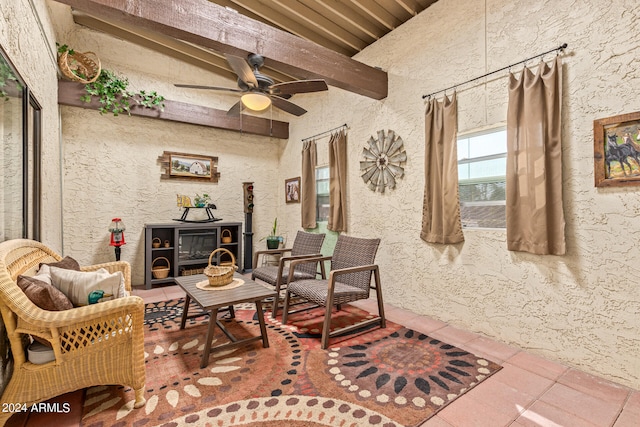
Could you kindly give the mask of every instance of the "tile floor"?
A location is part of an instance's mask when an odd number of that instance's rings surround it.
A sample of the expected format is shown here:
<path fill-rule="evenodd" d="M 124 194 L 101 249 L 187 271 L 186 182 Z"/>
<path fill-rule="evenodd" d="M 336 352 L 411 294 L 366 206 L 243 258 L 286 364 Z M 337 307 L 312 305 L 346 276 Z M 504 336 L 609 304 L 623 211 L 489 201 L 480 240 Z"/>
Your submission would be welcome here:
<path fill-rule="evenodd" d="M 503 369 L 458 399 L 422 425 L 428 427 L 499 427 L 503 426 L 524 427 L 597 427 L 640 427 L 640 392 L 539 357 L 470 332 L 458 329 L 437 320 L 387 305 L 386 314 L 389 320 L 490 359 L 502 365 Z M 7 426 L 45 427 L 50 426 L 63 427 L 79 425 L 80 410 L 72 410 L 71 414 L 63 415 L 38 416 L 27 419 L 12 418 Z M 146 303 L 183 297 L 184 293 L 175 285 L 148 290 L 135 288 L 134 293 L 144 298 Z M 72 407 L 79 408 L 82 394 L 79 392 L 59 397 L 60 401 L 72 403 Z M 356 303 L 361 308 L 375 312 L 375 301 L 368 300 Z"/>

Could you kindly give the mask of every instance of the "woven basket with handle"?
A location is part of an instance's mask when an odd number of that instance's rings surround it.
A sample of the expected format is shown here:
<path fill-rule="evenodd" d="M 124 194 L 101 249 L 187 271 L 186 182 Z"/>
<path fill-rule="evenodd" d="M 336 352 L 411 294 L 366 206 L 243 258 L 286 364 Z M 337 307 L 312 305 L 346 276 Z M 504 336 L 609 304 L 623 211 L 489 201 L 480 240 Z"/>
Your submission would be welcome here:
<path fill-rule="evenodd" d="M 163 279 L 167 277 L 168 277 L 170 269 L 170 263 L 168 259 L 164 257 L 159 257 L 154 259 L 152 263 L 152 267 L 151 267 L 154 278 L 159 279 Z M 159 260 L 165 260 L 167 264 L 166 266 L 155 266 L 155 262 Z"/>
<path fill-rule="evenodd" d="M 85 53 L 75 52 L 69 55 L 69 51 L 65 51 L 58 57 L 58 63 L 61 71 L 65 76 L 71 80 L 86 84 L 95 82 L 99 77 L 101 70 L 101 64 L 99 59 L 95 53 L 91 52 L 83 52 Z"/>
<path fill-rule="evenodd" d="M 208 278 L 210 286 L 223 286 L 229 284 L 233 281 L 233 276 L 237 268 L 235 257 L 229 250 L 223 248 L 219 248 L 211 252 L 209 259 L 209 265 L 204 269 L 204 273 Z M 231 256 L 231 264 L 219 265 L 212 265 L 212 259 L 217 252 L 225 252 Z"/>
<path fill-rule="evenodd" d="M 229 229 L 225 229 L 222 231 L 221 238 L 222 243 L 231 243 L 232 241 L 232 235 L 230 230 Z"/>

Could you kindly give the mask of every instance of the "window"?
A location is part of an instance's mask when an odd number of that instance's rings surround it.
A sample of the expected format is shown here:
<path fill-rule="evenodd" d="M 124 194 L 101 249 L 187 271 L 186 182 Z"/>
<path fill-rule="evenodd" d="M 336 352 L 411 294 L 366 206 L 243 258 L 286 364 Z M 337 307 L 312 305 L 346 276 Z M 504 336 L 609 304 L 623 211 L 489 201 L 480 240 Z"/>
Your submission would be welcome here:
<path fill-rule="evenodd" d="M 506 129 L 501 128 L 487 131 L 469 134 L 459 137 L 457 141 L 459 190 L 462 226 L 476 228 L 506 228 Z"/>
<path fill-rule="evenodd" d="M 40 239 L 40 150 L 41 128 L 41 108 L 0 47 L 0 136 L 3 142 L 3 148 L 0 152 L 0 164 L 3 172 L 0 177 L 0 241 L 19 238 Z"/>
<path fill-rule="evenodd" d="M 316 167 L 316 221 L 328 221 L 330 201 L 329 200 L 329 166 Z"/>

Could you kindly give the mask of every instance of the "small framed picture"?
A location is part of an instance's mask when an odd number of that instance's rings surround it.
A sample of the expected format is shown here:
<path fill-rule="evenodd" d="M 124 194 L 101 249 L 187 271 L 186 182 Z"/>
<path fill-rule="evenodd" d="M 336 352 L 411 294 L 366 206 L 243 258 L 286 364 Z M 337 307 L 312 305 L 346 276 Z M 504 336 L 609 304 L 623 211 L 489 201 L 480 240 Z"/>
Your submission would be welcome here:
<path fill-rule="evenodd" d="M 292 178 L 285 180 L 285 199 L 286 203 L 300 203 L 300 177 L 295 177 L 297 178 Z"/>
<path fill-rule="evenodd" d="M 602 187 L 640 185 L 640 111 L 596 120 L 594 122 L 594 167 L 595 187 Z"/>
<path fill-rule="evenodd" d="M 161 179 L 172 179 L 196 181 L 217 182 L 220 174 L 217 170 L 217 166 L 218 158 L 213 156 L 194 154 L 171 152 L 165 151 L 158 159 L 165 172 L 161 175 Z"/>

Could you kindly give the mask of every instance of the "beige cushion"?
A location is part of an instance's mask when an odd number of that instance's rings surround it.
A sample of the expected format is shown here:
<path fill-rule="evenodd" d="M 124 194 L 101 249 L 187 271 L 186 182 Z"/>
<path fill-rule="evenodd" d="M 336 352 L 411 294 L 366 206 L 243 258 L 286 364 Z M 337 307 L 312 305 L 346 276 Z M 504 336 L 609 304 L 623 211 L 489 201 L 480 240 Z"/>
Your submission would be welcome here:
<path fill-rule="evenodd" d="M 76 271 L 50 266 L 49 268 L 52 284 L 66 295 L 76 307 L 90 304 L 89 295 L 95 291 L 101 291 L 105 293 L 99 302 L 122 297 L 127 295 L 124 285 L 124 278 L 121 272 L 110 273 L 104 268 L 91 272 Z"/>

